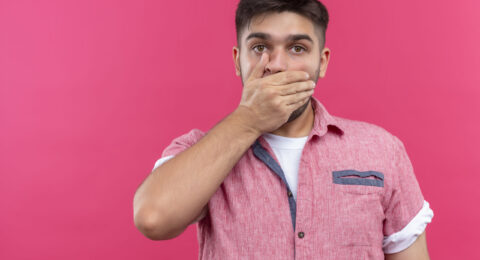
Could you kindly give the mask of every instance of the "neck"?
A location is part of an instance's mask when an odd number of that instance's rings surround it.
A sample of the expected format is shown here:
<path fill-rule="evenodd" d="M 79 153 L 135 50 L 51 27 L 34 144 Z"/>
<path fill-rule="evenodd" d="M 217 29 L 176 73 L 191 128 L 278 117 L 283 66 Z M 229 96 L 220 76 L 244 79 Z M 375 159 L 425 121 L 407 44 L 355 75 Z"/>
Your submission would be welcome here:
<path fill-rule="evenodd" d="M 311 99 L 307 108 L 299 117 L 292 121 L 283 125 L 279 128 L 269 133 L 273 134 L 286 137 L 303 137 L 308 136 L 311 131 L 313 127 L 314 121 L 314 112 Z"/>

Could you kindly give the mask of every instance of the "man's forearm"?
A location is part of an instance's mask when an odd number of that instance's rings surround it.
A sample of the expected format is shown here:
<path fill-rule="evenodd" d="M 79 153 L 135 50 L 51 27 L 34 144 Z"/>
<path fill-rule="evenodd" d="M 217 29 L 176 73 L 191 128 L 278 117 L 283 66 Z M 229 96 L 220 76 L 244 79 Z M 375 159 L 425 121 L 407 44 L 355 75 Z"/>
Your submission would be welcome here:
<path fill-rule="evenodd" d="M 151 237 L 162 239 L 172 233 L 176 235 L 189 225 L 208 202 L 230 171 L 261 133 L 246 124 L 250 113 L 247 108 L 241 106 L 226 117 L 209 131 L 194 145 L 161 165 L 150 174 L 138 189 L 134 198 L 134 210 L 135 222 L 138 228 L 147 230 Z"/>

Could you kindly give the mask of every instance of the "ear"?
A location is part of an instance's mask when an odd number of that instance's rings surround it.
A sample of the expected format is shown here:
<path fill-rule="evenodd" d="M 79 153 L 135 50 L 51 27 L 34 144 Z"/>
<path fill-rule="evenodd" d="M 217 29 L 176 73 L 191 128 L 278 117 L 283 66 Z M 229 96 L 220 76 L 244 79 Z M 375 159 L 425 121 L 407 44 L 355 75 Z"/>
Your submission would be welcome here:
<path fill-rule="evenodd" d="M 234 46 L 232 51 L 233 53 L 233 59 L 235 66 L 236 75 L 238 76 L 242 75 L 240 73 L 240 65 L 239 58 L 240 60 L 239 50 L 237 46 Z"/>
<path fill-rule="evenodd" d="M 322 78 L 325 76 L 327 70 L 328 64 L 330 57 L 330 49 L 326 47 L 324 47 L 321 54 L 320 66 L 319 77 Z"/>

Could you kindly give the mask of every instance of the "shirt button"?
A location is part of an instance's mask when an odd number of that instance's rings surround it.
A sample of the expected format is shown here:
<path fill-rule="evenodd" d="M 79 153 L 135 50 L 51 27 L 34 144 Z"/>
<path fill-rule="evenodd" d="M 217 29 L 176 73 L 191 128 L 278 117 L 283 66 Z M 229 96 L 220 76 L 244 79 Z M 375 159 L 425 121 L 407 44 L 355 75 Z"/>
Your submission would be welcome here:
<path fill-rule="evenodd" d="M 303 238 L 304 236 L 304 232 L 299 232 L 298 235 L 299 238 Z"/>
<path fill-rule="evenodd" d="M 293 195 L 291 191 L 288 191 L 288 196 L 290 197 L 294 196 Z"/>

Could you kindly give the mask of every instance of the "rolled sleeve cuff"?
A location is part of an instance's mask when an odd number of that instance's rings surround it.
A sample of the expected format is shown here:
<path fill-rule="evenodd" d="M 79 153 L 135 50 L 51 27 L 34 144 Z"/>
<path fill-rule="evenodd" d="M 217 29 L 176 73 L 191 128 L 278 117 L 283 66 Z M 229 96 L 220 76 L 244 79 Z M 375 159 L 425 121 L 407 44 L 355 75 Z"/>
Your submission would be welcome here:
<path fill-rule="evenodd" d="M 174 155 L 168 155 L 170 156 L 166 156 L 161 158 L 156 161 L 152 170 L 152 171 L 154 170 L 162 164 L 170 159 L 174 157 Z"/>
<path fill-rule="evenodd" d="M 389 236 L 385 236 L 383 240 L 383 245 L 382 245 L 384 253 L 390 254 L 399 252 L 409 247 L 416 240 L 419 235 L 423 233 L 428 223 L 430 223 L 434 215 L 432 210 L 428 202 L 424 200 L 423 206 L 419 212 L 403 229 L 398 232 L 394 233 Z"/>

